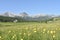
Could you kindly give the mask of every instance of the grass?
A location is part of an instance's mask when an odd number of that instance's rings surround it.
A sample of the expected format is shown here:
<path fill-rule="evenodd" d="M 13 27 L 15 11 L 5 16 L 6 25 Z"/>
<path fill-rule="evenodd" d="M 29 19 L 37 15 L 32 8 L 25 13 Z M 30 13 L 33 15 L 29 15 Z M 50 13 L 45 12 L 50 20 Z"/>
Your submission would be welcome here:
<path fill-rule="evenodd" d="M 24 22 L 18 23 L 6 22 L 7 23 L 3 22 L 0 22 L 0 40 L 60 40 L 60 21 L 55 21 L 57 22 L 47 23 L 46 25 L 46 23 L 32 22 Z"/>

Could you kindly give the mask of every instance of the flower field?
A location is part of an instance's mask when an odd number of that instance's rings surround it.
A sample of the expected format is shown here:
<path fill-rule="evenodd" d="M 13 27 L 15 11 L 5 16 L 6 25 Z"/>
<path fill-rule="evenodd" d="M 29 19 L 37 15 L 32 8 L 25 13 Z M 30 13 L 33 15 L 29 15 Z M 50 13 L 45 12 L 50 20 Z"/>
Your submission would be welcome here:
<path fill-rule="evenodd" d="M 28 22 L 14 23 L 10 22 L 12 23 L 7 22 L 7 23 L 2 22 L 4 23 L 0 23 L 0 40 L 60 40 L 60 21 L 56 21 L 58 22 L 47 23 L 43 23 L 35 22 Z"/>

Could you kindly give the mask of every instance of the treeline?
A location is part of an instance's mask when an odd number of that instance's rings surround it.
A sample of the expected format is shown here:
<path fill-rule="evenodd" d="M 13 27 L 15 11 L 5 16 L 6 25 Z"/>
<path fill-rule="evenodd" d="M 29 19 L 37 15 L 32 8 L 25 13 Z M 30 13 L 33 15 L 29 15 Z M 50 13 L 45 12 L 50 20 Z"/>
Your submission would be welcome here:
<path fill-rule="evenodd" d="M 12 22 L 15 18 L 12 17 L 0 16 L 0 22 Z"/>
<path fill-rule="evenodd" d="M 47 23 L 49 21 L 53 21 L 55 19 L 53 18 L 50 19 L 46 20 L 48 19 L 44 20 L 38 20 L 40 21 L 35 20 L 31 20 L 25 19 L 21 17 L 12 17 L 0 16 L 0 22 L 15 22 L 13 21 L 19 22 L 42 22 L 40 23 L 44 22 Z M 18 21 L 16 21 L 16 20 L 17 20 Z"/>

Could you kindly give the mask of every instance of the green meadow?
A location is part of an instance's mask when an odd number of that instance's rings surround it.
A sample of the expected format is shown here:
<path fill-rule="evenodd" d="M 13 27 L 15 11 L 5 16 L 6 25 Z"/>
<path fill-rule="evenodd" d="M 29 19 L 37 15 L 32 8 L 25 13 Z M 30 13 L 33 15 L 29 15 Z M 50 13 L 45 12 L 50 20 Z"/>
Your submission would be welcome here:
<path fill-rule="evenodd" d="M 0 40 L 60 40 L 60 21 L 57 21 L 53 22 L 44 23 L 36 22 L 19 22 L 15 23 L 11 22 L 0 22 Z"/>

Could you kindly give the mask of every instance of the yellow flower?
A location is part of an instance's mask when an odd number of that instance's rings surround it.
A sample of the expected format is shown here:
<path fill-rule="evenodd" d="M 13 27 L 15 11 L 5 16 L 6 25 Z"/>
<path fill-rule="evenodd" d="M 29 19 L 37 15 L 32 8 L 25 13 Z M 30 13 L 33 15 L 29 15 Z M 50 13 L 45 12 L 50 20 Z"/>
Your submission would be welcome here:
<path fill-rule="evenodd" d="M 43 29 L 43 31 L 46 31 L 46 29 Z"/>
<path fill-rule="evenodd" d="M 53 39 L 54 38 L 57 36 L 53 35 Z"/>
<path fill-rule="evenodd" d="M 23 40 L 22 38 L 21 40 Z"/>
<path fill-rule="evenodd" d="M 14 36 L 13 36 L 12 39 L 16 37 Z"/>
<path fill-rule="evenodd" d="M 26 34 L 25 32 L 24 35 Z"/>
<path fill-rule="evenodd" d="M 38 31 L 33 31 L 36 32 Z"/>
<path fill-rule="evenodd" d="M 16 36 L 16 34 L 13 35 Z"/>
<path fill-rule="evenodd" d="M 32 33 L 28 33 L 28 36 L 32 35 L 30 34 Z"/>
<path fill-rule="evenodd" d="M 1 35 L 0 38 L 2 38 Z"/>
<path fill-rule="evenodd" d="M 8 32 L 9 33 L 11 33 L 10 29 Z"/>
<path fill-rule="evenodd" d="M 14 34 L 12 38 L 12 39 L 16 37 L 16 34 Z"/>
<path fill-rule="evenodd" d="M 53 31 L 50 31 L 51 34 L 53 34 Z"/>

